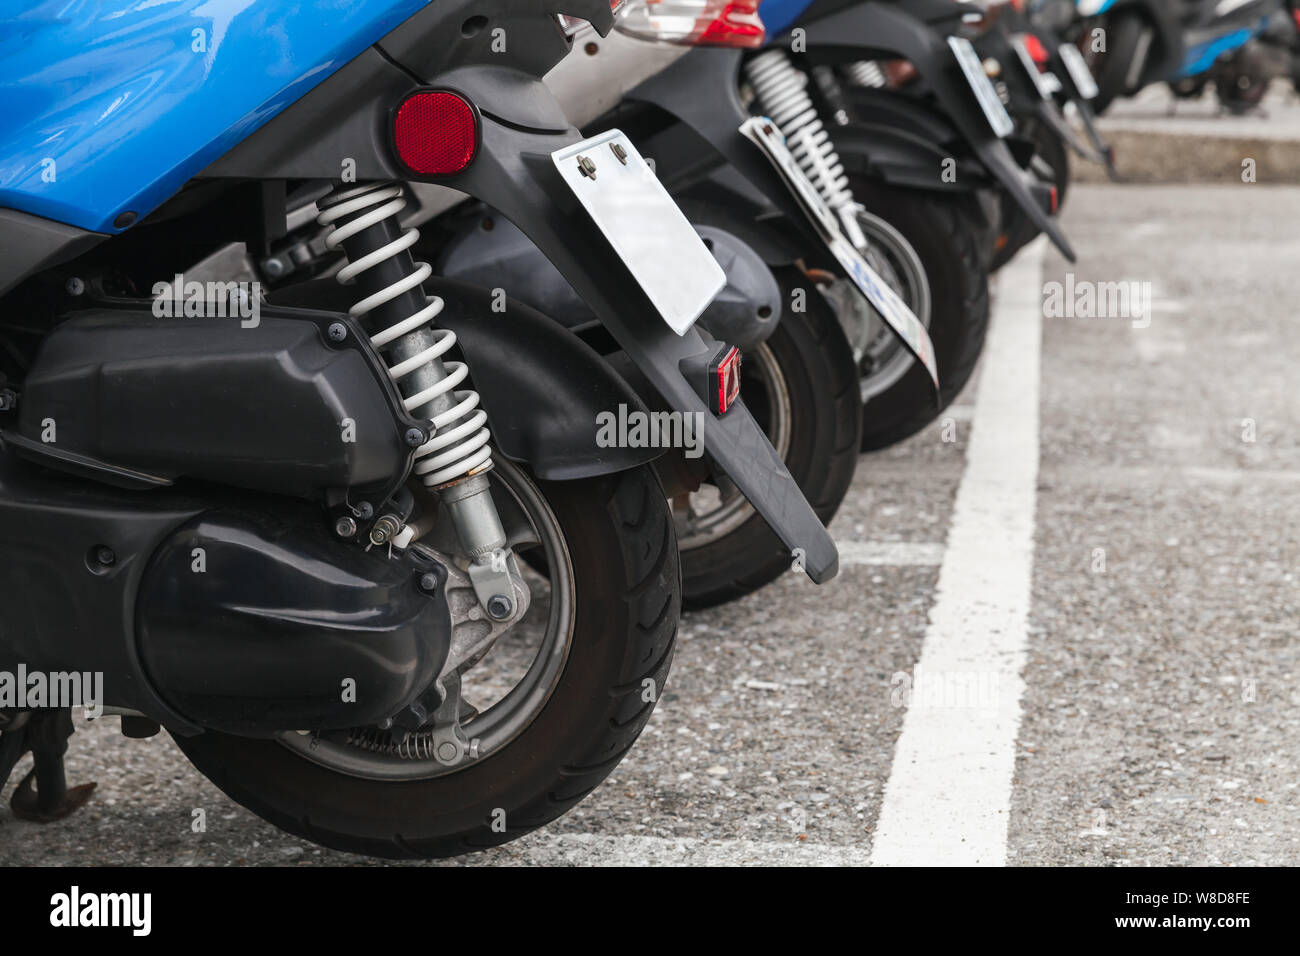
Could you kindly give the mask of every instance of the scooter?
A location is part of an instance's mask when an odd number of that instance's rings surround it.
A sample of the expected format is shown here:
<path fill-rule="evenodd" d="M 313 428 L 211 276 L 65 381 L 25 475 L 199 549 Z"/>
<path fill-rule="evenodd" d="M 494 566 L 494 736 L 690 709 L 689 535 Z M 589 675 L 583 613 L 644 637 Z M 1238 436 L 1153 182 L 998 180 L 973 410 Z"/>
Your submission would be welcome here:
<path fill-rule="evenodd" d="M 1275 77 L 1289 74 L 1290 68 L 1290 49 L 1296 39 L 1296 25 L 1286 6 L 1277 0 L 1248 0 L 1244 2 L 1210 3 L 1205 0 L 1183 0 L 1176 7 L 1182 29 L 1185 50 L 1182 60 L 1167 80 L 1171 89 L 1179 98 L 1199 98 L 1208 84 L 1212 83 L 1221 106 L 1233 114 L 1245 113 L 1258 106 Z"/>
<path fill-rule="evenodd" d="M 1102 115 L 1117 98 L 1132 96 L 1149 84 L 1166 80 L 1183 60 L 1185 47 L 1176 5 L 1168 0 L 1039 0 L 1030 4 L 1027 12 L 1036 24 L 1076 47 L 1082 53 L 1099 87 L 1091 105 L 1096 114 Z"/>
<path fill-rule="evenodd" d="M 606 0 L 506 0 L 486 14 L 466 0 L 430 4 L 366 0 L 327 20 L 311 6 L 245 11 L 216 22 L 200 3 L 34 20 L 0 55 L 0 88 L 9 93 L 8 165 L 0 186 L 5 387 L 0 392 L 0 499 L 5 515 L 0 672 L 102 676 L 96 700 L 0 699 L 0 780 L 30 750 L 35 764 L 10 803 L 22 818 L 49 822 L 76 810 L 92 791 L 66 785 L 62 764 L 74 704 L 119 715 L 129 737 L 168 730 L 193 764 L 235 800 L 287 831 L 330 847 L 388 857 L 448 856 L 502 843 L 557 818 L 600 783 L 632 745 L 664 687 L 680 604 L 679 565 L 667 495 L 652 466 L 662 449 L 601 438 L 595 423 L 612 410 L 650 414 L 637 392 L 576 336 L 509 296 L 443 279 L 413 259 L 404 180 L 436 183 L 501 209 L 555 263 L 666 407 L 696 423 L 702 447 L 818 583 L 836 573 L 835 545 L 737 393 L 737 351 L 694 328 L 726 276 L 625 135 L 581 139 L 540 79 L 571 47 L 559 14 L 612 28 Z M 246 259 L 271 253 L 308 193 L 328 245 L 347 261 L 336 273 L 264 291 L 252 282 L 199 283 L 185 272 L 239 243 Z"/>

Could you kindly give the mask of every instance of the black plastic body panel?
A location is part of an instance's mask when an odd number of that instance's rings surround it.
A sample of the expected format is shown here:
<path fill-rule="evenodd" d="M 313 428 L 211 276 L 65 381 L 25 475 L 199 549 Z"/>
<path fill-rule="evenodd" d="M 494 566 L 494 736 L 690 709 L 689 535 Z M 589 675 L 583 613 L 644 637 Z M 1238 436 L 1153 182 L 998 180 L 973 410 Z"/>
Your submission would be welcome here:
<path fill-rule="evenodd" d="M 200 729 L 164 703 L 145 675 L 135 647 L 136 595 L 148 557 L 174 529 L 207 509 L 209 502 L 170 490 L 146 493 L 125 491 L 68 476 L 39 471 L 7 451 L 0 455 L 0 599 L 5 609 L 0 618 L 0 668 L 12 672 L 20 662 L 32 670 L 102 672 L 105 704 L 136 710 L 181 733 L 195 733 Z M 88 560 L 101 546 L 111 549 L 115 560 L 106 567 Z"/>
<path fill-rule="evenodd" d="M 455 333 L 499 451 L 509 459 L 527 464 L 536 476 L 545 480 L 570 480 L 624 471 L 655 459 L 661 450 L 649 448 L 600 448 L 596 443 L 596 414 L 626 404 L 630 410 L 646 410 L 635 392 L 585 343 L 551 319 L 520 302 L 507 299 L 504 312 L 494 311 L 491 291 L 449 279 L 434 278 L 425 282 L 425 292 L 442 296 L 445 304 L 436 324 Z M 314 308 L 340 308 L 352 301 L 353 294 L 332 279 L 320 279 L 276 291 L 276 302 Z"/>
<path fill-rule="evenodd" d="M 211 511 L 177 528 L 153 555 L 142 578 L 137 603 L 137 635 L 140 660 L 153 686 L 178 712 L 207 729 L 248 736 L 264 736 L 287 730 L 334 729 L 373 724 L 396 714 L 435 681 L 446 658 L 451 635 L 450 615 L 442 587 L 446 572 L 414 550 L 394 559 L 334 540 L 319 520 L 293 523 L 264 513 Z M 423 573 L 432 573 L 440 586 L 427 593 L 417 583 Z M 202 555 L 203 570 L 196 571 L 196 555 Z"/>
<path fill-rule="evenodd" d="M 83 230 L 76 227 L 11 209 L 0 209 L 0 297 L 24 279 L 42 270 L 73 258 L 107 238 L 104 234 Z"/>
<path fill-rule="evenodd" d="M 418 423 L 404 412 L 395 388 L 356 325 L 342 315 L 263 308 L 255 326 L 245 328 L 240 318 L 156 318 L 147 304 L 126 300 L 76 313 L 47 335 L 23 384 L 18 421 L 26 455 L 67 454 L 154 476 L 164 482 L 183 476 L 246 489 L 308 497 L 333 489 L 354 489 L 363 497 L 372 492 L 384 498 L 403 481 L 414 455 L 405 434 Z M 348 330 L 344 342 L 330 342 L 325 327 L 336 322 Z M 57 468 L 67 459 L 46 461 Z"/>
<path fill-rule="evenodd" d="M 577 133 L 550 135 L 514 129 L 493 121 L 484 107 L 483 153 L 452 185 L 501 211 L 529 237 L 562 273 L 673 410 L 702 414 L 704 446 L 713 463 L 728 475 L 787 547 L 800 551 L 808 575 L 820 584 L 838 571 L 838 555 L 832 539 L 742 401 L 721 417 L 715 417 L 680 371 L 680 362 L 708 348 L 695 328 L 679 337 L 666 325 L 554 168 L 550 153 L 579 140 Z"/>
<path fill-rule="evenodd" d="M 1027 175 L 1017 166 L 1005 142 L 994 136 L 943 35 L 899 6 L 873 0 L 818 17 L 816 7 L 798 24 L 805 30 L 808 55 L 829 63 L 868 58 L 901 58 L 910 61 L 920 76 L 919 95 L 928 94 L 969 144 L 978 159 L 1030 218 L 1071 262 L 1076 257 L 1058 223 L 1035 201 Z"/>
<path fill-rule="evenodd" d="M 731 478 L 787 546 L 800 551 L 809 577 L 821 583 L 839 569 L 834 543 L 742 401 L 720 419 L 712 415 L 679 370 L 679 361 L 706 348 L 697 331 L 679 337 L 670 330 L 553 166 L 550 153 L 582 140 L 576 129 L 558 131 L 510 119 L 522 95 L 520 75 L 509 83 L 493 82 L 501 66 L 534 75 L 528 96 L 539 101 L 552 96 L 541 81 L 541 61 L 520 48 L 529 34 L 514 32 L 515 23 L 531 23 L 540 31 L 542 17 L 557 11 L 590 20 L 600 30 L 611 24 L 606 0 L 513 0 L 494 8 L 493 17 L 508 24 L 507 51 L 495 54 L 490 47 L 467 47 L 464 59 L 432 59 L 423 67 L 415 59 L 419 46 L 446 31 L 456 31 L 468 16 L 481 15 L 481 6 L 466 0 L 429 5 L 426 19 L 408 21 L 380 42 L 394 62 L 372 50 L 354 60 L 207 170 L 206 175 L 265 177 L 337 178 L 344 158 L 355 159 L 357 179 L 401 179 L 388 151 L 386 121 L 390 107 L 411 87 L 451 85 L 430 70 L 439 66 L 477 106 L 483 119 L 479 153 L 464 173 L 439 181 L 501 210 L 547 255 L 674 410 L 704 415 L 704 444 L 715 464 Z M 789 195 L 765 159 L 732 127 L 736 150 L 772 197 Z M 736 59 L 729 64 L 731 83 L 711 89 L 735 91 Z M 354 90 L 347 82 L 351 74 L 366 87 Z M 489 70 L 466 70 L 473 62 L 488 66 Z M 409 56 L 398 44 L 398 37 L 412 48 Z M 527 366 L 518 366 L 515 374 L 527 374 Z"/>

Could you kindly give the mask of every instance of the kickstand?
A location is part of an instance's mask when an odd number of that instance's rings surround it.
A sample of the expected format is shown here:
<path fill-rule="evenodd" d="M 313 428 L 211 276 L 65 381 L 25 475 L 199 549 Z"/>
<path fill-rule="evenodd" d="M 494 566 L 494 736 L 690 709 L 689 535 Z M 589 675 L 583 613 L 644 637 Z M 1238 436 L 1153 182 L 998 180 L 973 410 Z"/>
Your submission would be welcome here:
<path fill-rule="evenodd" d="M 63 758 L 68 746 L 67 741 L 74 731 L 70 708 L 29 712 L 23 722 L 0 733 L 0 788 L 6 782 L 14 767 L 25 753 L 32 752 L 34 765 L 15 790 L 9 803 L 16 818 L 32 822 L 47 823 L 65 818 L 87 802 L 96 788 L 95 782 L 71 788 L 67 787 Z"/>

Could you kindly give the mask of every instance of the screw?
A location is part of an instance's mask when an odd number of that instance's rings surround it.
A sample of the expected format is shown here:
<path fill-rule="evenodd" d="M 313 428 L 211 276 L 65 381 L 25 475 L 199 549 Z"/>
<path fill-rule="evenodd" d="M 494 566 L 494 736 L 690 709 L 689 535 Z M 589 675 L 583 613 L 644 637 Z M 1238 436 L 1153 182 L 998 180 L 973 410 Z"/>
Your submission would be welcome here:
<path fill-rule="evenodd" d="M 509 617 L 513 611 L 513 603 L 509 598 L 504 595 L 493 595 L 487 602 L 486 609 L 489 615 L 496 620 L 503 620 Z"/>
<path fill-rule="evenodd" d="M 410 446 L 417 447 L 425 443 L 426 437 L 424 431 L 416 427 L 408 428 L 405 434 L 406 443 Z"/>
<path fill-rule="evenodd" d="M 289 270 L 287 265 L 283 260 L 278 257 L 269 257 L 262 262 L 262 267 L 267 276 L 271 278 L 279 278 L 285 275 Z"/>
<path fill-rule="evenodd" d="M 581 175 L 594 180 L 596 177 L 596 165 L 588 156 L 578 156 L 578 165 Z"/>
<path fill-rule="evenodd" d="M 619 143 L 611 143 L 610 146 L 611 150 L 622 165 L 627 165 L 627 153 L 625 148 Z"/>
<path fill-rule="evenodd" d="M 438 576 L 430 571 L 422 574 L 419 580 L 419 586 L 422 590 L 430 592 L 435 591 L 438 585 Z"/>
<path fill-rule="evenodd" d="M 402 522 L 393 515 L 387 514 L 378 519 L 371 528 L 369 535 L 369 539 L 372 545 L 379 545 L 383 544 L 400 531 L 402 526 Z"/>
<path fill-rule="evenodd" d="M 116 560 L 115 553 L 109 548 L 105 546 L 100 546 L 96 551 L 96 559 L 101 565 L 110 566 L 114 564 Z"/>
<path fill-rule="evenodd" d="M 357 525 L 354 519 L 348 516 L 342 516 L 335 522 L 335 531 L 337 535 L 343 538 L 350 538 L 355 535 L 357 529 Z"/>
<path fill-rule="evenodd" d="M 86 290 L 85 282 L 79 277 L 74 276 L 68 279 L 65 288 L 67 294 L 74 297 L 82 295 Z"/>
<path fill-rule="evenodd" d="M 340 322 L 334 322 L 329 325 L 327 334 L 330 339 L 335 342 L 343 342 L 347 335 L 347 330 L 345 325 Z"/>

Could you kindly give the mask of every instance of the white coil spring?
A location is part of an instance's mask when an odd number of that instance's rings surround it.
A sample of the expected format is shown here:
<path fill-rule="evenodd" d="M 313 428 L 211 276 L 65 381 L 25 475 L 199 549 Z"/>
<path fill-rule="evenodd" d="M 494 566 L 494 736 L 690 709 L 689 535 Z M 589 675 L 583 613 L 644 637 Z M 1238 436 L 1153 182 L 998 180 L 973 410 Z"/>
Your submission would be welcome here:
<path fill-rule="evenodd" d="M 868 60 L 861 60 L 843 67 L 842 72 L 845 78 L 850 82 L 859 86 L 871 88 L 884 88 L 889 84 L 883 69 L 876 61 Z"/>
<path fill-rule="evenodd" d="M 814 102 L 807 90 L 809 76 L 795 65 L 784 50 L 772 49 L 756 55 L 746 64 L 746 75 L 753 87 L 760 107 L 780 128 L 794 157 L 829 206 L 834 209 L 853 201 L 844 169 Z"/>
<path fill-rule="evenodd" d="M 484 470 L 491 465 L 490 435 L 476 390 L 452 391 L 469 375 L 464 363 L 447 361 L 445 378 L 403 400 L 408 412 L 450 392 L 457 404 L 431 418 L 433 437 L 417 450 L 414 471 L 426 486 L 433 487 Z M 321 210 L 316 220 L 324 227 L 363 210 L 370 210 L 349 223 L 333 228 L 325 240 L 328 248 L 337 249 L 344 241 L 391 216 L 396 216 L 407 206 L 402 187 L 396 183 L 377 188 L 366 186 L 331 196 L 327 207 Z M 431 322 L 443 309 L 443 299 L 433 295 L 423 309 L 370 337 L 370 343 L 380 351 L 407 335 L 427 327 L 436 337 L 434 344 L 415 355 L 388 367 L 395 384 L 442 357 L 457 342 L 453 331 L 433 328 Z M 419 286 L 433 273 L 428 263 L 416 262 L 416 271 L 350 307 L 349 314 L 358 321 L 374 309 Z M 413 227 L 391 242 L 340 269 L 337 279 L 348 284 L 363 272 L 412 247 L 420 236 Z"/>

